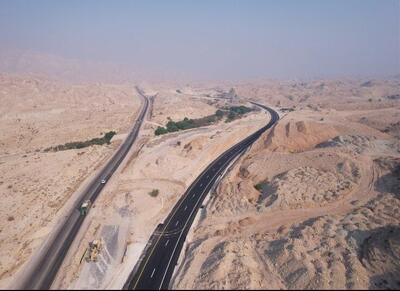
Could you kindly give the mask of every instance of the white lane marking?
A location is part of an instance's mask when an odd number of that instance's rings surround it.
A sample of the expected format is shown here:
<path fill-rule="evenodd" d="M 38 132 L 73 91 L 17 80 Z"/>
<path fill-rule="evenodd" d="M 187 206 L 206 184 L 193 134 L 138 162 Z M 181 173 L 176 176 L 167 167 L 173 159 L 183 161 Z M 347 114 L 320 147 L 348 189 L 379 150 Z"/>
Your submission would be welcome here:
<path fill-rule="evenodd" d="M 179 219 L 175 224 L 176 227 L 179 223 Z"/>
<path fill-rule="evenodd" d="M 153 276 L 156 270 L 156 268 L 154 268 L 150 277 L 151 278 L 153 278 Z"/>
<path fill-rule="evenodd" d="M 186 211 L 187 207 L 188 206 L 185 206 L 184 211 Z"/>
<path fill-rule="evenodd" d="M 169 240 L 167 240 L 167 243 L 166 241 L 165 246 L 167 246 L 169 242 Z"/>
<path fill-rule="evenodd" d="M 201 182 L 200 187 L 203 185 Z"/>
<path fill-rule="evenodd" d="M 181 238 L 183 233 L 183 228 L 184 230 L 188 222 L 188 219 L 185 223 L 176 243 L 171 256 L 170 257 L 168 264 L 166 268 L 161 282 L 158 289 L 161 290 L 164 281 L 168 270 L 172 260 L 172 258 L 174 255 L 179 242 Z M 189 216 L 190 218 L 192 214 L 193 214 L 194 210 L 198 204 L 201 198 L 204 193 L 205 189 L 204 189 L 203 193 L 200 196 L 195 206 Z M 233 160 L 232 157 L 229 157 L 226 162 L 223 163 L 223 167 L 224 166 Z M 190 191 L 191 189 L 195 184 L 196 183 L 192 183 L 188 190 Z M 207 169 L 213 165 L 215 161 L 213 161 L 207 168 Z M 213 178 L 217 176 L 215 174 Z M 209 185 L 211 181 L 210 181 L 208 185 L 207 186 Z M 199 177 L 195 179 L 199 179 Z M 135 288 L 137 284 L 138 283 L 136 283 Z M 211 169 L 214 170 L 215 172 L 215 169 Z M 221 163 L 223 162 L 218 162 Z"/>
<path fill-rule="evenodd" d="M 195 195 L 194 193 L 192 197 L 193 197 L 194 199 Z"/>
<path fill-rule="evenodd" d="M 169 261 L 166 268 L 162 279 L 158 289 L 161 290 L 164 281 L 168 270 L 172 260 L 172 258 L 174 255 L 179 242 L 182 236 L 183 232 L 187 225 L 189 220 L 186 220 L 186 221 L 178 238 L 177 243 L 176 243 L 171 256 L 170 257 Z M 211 182 L 212 179 L 211 179 L 201 195 L 200 196 L 190 214 L 189 216 L 190 218 L 197 207 L 198 204 L 207 187 L 208 187 Z M 233 159 L 229 158 L 226 162 L 224 162 L 223 166 L 230 163 Z M 214 178 L 216 175 L 213 177 Z"/>

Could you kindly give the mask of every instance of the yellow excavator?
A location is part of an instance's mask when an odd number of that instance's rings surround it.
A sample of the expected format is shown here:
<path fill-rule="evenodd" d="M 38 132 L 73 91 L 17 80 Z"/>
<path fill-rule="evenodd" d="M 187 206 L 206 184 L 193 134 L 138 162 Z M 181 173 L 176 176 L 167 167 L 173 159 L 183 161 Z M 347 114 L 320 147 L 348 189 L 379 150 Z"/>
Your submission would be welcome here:
<path fill-rule="evenodd" d="M 94 240 L 91 242 L 89 242 L 89 245 L 85 252 L 84 256 L 86 261 L 87 262 L 97 262 L 98 260 L 98 256 L 100 252 L 102 247 L 102 243 L 101 240 Z"/>

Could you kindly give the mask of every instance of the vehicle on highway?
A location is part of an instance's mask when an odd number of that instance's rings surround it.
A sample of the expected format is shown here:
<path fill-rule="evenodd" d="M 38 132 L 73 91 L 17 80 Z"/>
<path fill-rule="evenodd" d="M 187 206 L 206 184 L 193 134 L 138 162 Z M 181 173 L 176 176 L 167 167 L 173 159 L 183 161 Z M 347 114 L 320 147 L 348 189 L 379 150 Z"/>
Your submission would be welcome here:
<path fill-rule="evenodd" d="M 66 255 L 78 233 L 85 219 L 89 209 L 94 203 L 100 194 L 107 179 L 112 176 L 121 163 L 125 158 L 138 136 L 140 127 L 144 120 L 149 109 L 149 100 L 140 89 L 135 87 L 139 94 L 143 99 L 142 108 L 137 118 L 140 122 L 132 127 L 130 132 L 124 141 L 105 165 L 103 166 L 98 175 L 99 179 L 93 179 L 87 187 L 87 190 L 82 192 L 80 196 L 85 197 L 80 201 L 91 202 L 87 205 L 79 204 L 71 210 L 67 216 L 59 226 L 54 230 L 55 234 L 50 239 L 45 241 L 43 247 L 35 260 L 27 269 L 27 273 L 22 280 L 15 281 L 14 289 L 29 289 L 46 290 L 50 288 L 63 262 Z M 75 215 L 77 210 L 80 211 L 79 215 Z M 101 177 L 107 177 L 103 181 Z"/>
<path fill-rule="evenodd" d="M 87 214 L 91 205 L 91 201 L 89 200 L 87 200 L 83 202 L 80 208 L 80 214 L 83 216 Z"/>

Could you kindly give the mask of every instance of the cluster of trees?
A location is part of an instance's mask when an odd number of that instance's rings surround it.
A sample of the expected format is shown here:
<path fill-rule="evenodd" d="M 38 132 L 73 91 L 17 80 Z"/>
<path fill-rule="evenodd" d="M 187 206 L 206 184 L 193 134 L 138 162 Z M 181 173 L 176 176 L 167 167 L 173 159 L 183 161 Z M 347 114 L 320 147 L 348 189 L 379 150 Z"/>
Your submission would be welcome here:
<path fill-rule="evenodd" d="M 227 116 L 226 122 L 229 122 L 238 118 L 242 115 L 247 113 L 253 110 L 252 108 L 249 108 L 245 106 L 233 106 L 229 108 L 229 112 Z"/>
<path fill-rule="evenodd" d="M 59 151 L 73 149 L 79 149 L 87 147 L 93 145 L 97 145 L 110 144 L 110 142 L 112 138 L 116 133 L 115 131 L 110 131 L 106 133 L 105 133 L 103 137 L 99 138 L 94 138 L 90 140 L 85 141 L 73 142 L 67 143 L 63 145 L 59 145 L 52 147 L 47 148 L 44 150 L 45 152 L 54 151 L 54 152 Z"/>
<path fill-rule="evenodd" d="M 166 125 L 166 127 L 162 127 L 160 126 L 155 130 L 155 134 L 158 135 L 165 134 L 171 132 L 175 132 L 181 130 L 185 130 L 198 127 L 203 126 L 209 125 L 217 120 L 217 118 L 215 115 L 212 115 L 197 119 L 188 119 L 186 116 L 183 120 L 175 122 L 174 120 L 169 120 Z"/>
<path fill-rule="evenodd" d="M 196 119 L 190 119 L 186 117 L 182 120 L 176 122 L 170 119 L 167 123 L 165 127 L 158 126 L 155 131 L 155 135 L 160 135 L 181 130 L 185 130 L 198 127 L 207 126 L 216 122 L 220 120 L 225 116 L 227 117 L 225 122 L 229 122 L 253 110 L 253 109 L 249 108 L 245 106 L 232 106 L 232 107 L 216 110 L 215 114 Z"/>

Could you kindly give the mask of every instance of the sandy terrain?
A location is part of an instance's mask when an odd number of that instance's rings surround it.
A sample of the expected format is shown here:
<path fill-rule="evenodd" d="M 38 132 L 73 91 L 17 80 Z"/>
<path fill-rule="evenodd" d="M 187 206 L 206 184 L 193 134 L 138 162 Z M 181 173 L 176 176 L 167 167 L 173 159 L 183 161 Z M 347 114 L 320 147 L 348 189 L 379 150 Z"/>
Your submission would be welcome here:
<path fill-rule="evenodd" d="M 223 288 L 398 288 L 400 247 L 399 226 L 400 104 L 396 95 L 400 90 L 400 81 L 396 79 L 384 80 L 339 80 L 303 82 L 263 81 L 233 85 L 240 98 L 226 98 L 232 84 L 212 85 L 139 84 L 146 93 L 155 96 L 152 110 L 140 133 L 138 142 L 105 188 L 92 208 L 57 277 L 54 288 L 121 288 L 140 255 L 154 229 L 167 215 L 181 195 L 202 170 L 223 151 L 266 123 L 268 115 L 261 111 L 256 111 L 230 123 L 220 122 L 211 126 L 155 136 L 153 131 L 170 119 L 197 118 L 212 114 L 220 107 L 232 104 L 248 104 L 241 100 L 248 98 L 282 108 L 283 119 L 273 128 L 264 134 L 227 174 L 208 201 L 191 233 L 172 284 L 176 288 L 214 289 Z M 124 138 L 140 106 L 140 100 L 130 85 L 81 84 L 75 85 L 52 81 L 44 78 L 4 75 L 0 76 L 0 99 L 7 107 L 0 108 L 0 189 L 3 194 L 2 223 L 0 227 L 0 287 L 7 287 L 13 276 L 36 250 L 61 216 L 76 192 L 111 154 Z M 114 129 L 118 134 L 110 145 L 55 152 L 42 152 L 46 147 L 93 138 Z M 103 245 L 97 264 L 81 260 L 89 241 L 101 238 Z M 154 188 L 160 191 L 156 198 L 148 195 Z"/>
<path fill-rule="evenodd" d="M 138 150 L 131 153 L 114 177 L 109 182 L 90 213 L 85 225 L 54 286 L 64 288 L 121 288 L 140 255 L 150 236 L 158 224 L 163 221 L 176 202 L 190 184 L 210 162 L 229 147 L 264 125 L 267 120 L 267 114 L 261 111 L 252 112 L 239 119 L 229 123 L 223 121 L 210 126 L 158 136 L 153 135 L 157 125 L 164 125 L 171 118 L 176 121 L 185 117 L 196 118 L 212 114 L 220 107 L 232 103 L 226 100 L 216 100 L 202 97 L 204 90 L 192 88 L 190 92 L 177 93 L 175 88 L 161 86 L 157 87 L 143 86 L 147 95 L 156 95 L 151 116 L 142 129 L 140 134 Z M 105 246 L 97 263 L 88 263 L 81 260 L 89 241 L 95 239 L 102 239 Z M 149 192 L 154 189 L 159 189 L 158 197 L 150 197 Z"/>
<path fill-rule="evenodd" d="M 222 181 L 205 208 L 197 225 L 192 230 L 178 269 L 171 286 L 180 289 L 320 289 L 400 288 L 400 263 L 400 202 L 399 198 L 400 146 L 396 128 L 400 112 L 400 101 L 384 97 L 400 91 L 400 80 L 372 81 L 343 81 L 317 81 L 309 83 L 281 82 L 268 82 L 257 84 L 242 84 L 236 88 L 240 95 L 248 94 L 257 100 L 288 107 L 295 107 L 295 111 L 287 113 L 275 127 L 263 135 L 247 154 L 243 156 Z"/>
<path fill-rule="evenodd" d="M 0 287 L 6 287 L 14 275 L 41 244 L 54 225 L 62 215 L 62 208 L 77 189 L 113 152 L 121 141 L 113 142 L 109 145 L 88 147 L 81 149 L 44 153 L 43 149 L 68 142 L 86 140 L 100 136 L 107 131 L 114 130 L 120 133 L 126 132 L 133 121 L 140 106 L 140 99 L 135 94 L 133 86 L 96 84 L 86 85 L 70 85 L 41 78 L 15 76 L 0 74 L 0 100 L 3 105 L 0 109 L 0 190 L 2 197 L 0 236 Z"/>

